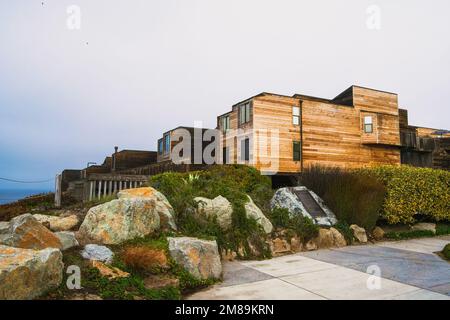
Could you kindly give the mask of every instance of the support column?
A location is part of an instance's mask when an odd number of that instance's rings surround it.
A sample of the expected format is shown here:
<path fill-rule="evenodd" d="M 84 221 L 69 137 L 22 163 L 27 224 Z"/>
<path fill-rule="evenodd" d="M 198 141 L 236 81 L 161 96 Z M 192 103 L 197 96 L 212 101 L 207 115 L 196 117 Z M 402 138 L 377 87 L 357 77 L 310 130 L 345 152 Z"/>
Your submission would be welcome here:
<path fill-rule="evenodd" d="M 114 194 L 118 193 L 117 192 L 117 188 L 118 184 L 117 186 L 118 182 L 116 181 L 114 181 Z"/>
<path fill-rule="evenodd" d="M 107 195 L 107 190 L 108 182 L 106 181 L 104 181 L 103 193 L 103 197 L 106 197 Z"/>
<path fill-rule="evenodd" d="M 110 181 L 109 182 L 108 195 L 111 196 L 112 192 L 112 185 L 113 181 L 112 180 Z"/>
<path fill-rule="evenodd" d="M 97 198 L 100 199 L 101 197 L 102 187 L 102 183 L 101 179 L 98 183 L 98 191 Z"/>
<path fill-rule="evenodd" d="M 90 181 L 89 199 L 89 201 L 92 201 L 94 196 L 95 190 L 95 186 L 94 181 Z"/>

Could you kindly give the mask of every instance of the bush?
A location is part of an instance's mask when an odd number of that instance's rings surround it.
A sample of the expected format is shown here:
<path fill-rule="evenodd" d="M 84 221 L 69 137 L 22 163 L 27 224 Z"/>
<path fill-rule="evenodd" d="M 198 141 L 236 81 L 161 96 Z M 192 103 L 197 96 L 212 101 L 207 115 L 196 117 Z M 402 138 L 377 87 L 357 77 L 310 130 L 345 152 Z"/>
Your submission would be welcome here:
<path fill-rule="evenodd" d="M 447 244 L 444 248 L 442 252 L 442 255 L 448 260 L 450 260 L 450 244 Z"/>
<path fill-rule="evenodd" d="M 316 193 L 324 200 L 327 205 L 335 214 L 338 220 L 342 220 L 349 224 L 356 224 L 368 230 L 372 230 L 375 226 L 380 214 L 385 196 L 385 188 L 381 182 L 376 179 L 368 179 L 366 176 L 354 171 L 344 171 L 343 169 L 314 166 L 303 171 L 300 176 L 300 183 Z"/>
<path fill-rule="evenodd" d="M 387 193 L 383 208 L 383 212 L 382 216 L 388 223 L 393 224 L 402 223 L 407 224 L 414 223 L 419 216 L 424 217 L 428 220 L 436 222 L 441 221 L 450 221 L 450 172 L 442 170 L 438 170 L 426 168 L 419 168 L 407 166 L 381 166 L 379 167 L 359 170 L 365 175 L 377 178 L 383 182 L 387 189 Z"/>
<path fill-rule="evenodd" d="M 270 210 L 270 200 L 273 194 L 270 178 L 261 175 L 259 171 L 251 167 L 239 165 L 219 165 L 212 166 L 207 170 L 198 172 L 184 173 L 166 173 L 154 176 L 150 180 L 149 184 L 164 194 L 172 205 L 176 214 L 176 222 L 181 232 L 186 235 L 203 238 L 215 238 L 220 248 L 236 250 L 243 246 L 247 253 L 253 252 L 250 250 L 249 239 L 252 246 L 257 248 L 263 258 L 271 255 L 265 240 L 265 234 L 254 220 L 247 218 L 244 206 L 248 201 L 247 194 L 253 199 L 255 203 L 266 215 Z M 220 195 L 228 199 L 233 206 L 232 227 L 229 233 L 224 233 L 213 220 L 195 215 L 196 205 L 193 199 L 197 197 L 204 197 L 212 199 Z"/>
<path fill-rule="evenodd" d="M 413 230 L 409 231 L 391 232 L 386 232 L 385 236 L 387 239 L 396 240 L 400 240 L 416 238 L 431 237 L 435 236 L 435 232 L 428 230 Z"/>
<path fill-rule="evenodd" d="M 353 230 L 351 229 L 350 228 L 349 224 L 344 221 L 338 221 L 334 226 L 344 237 L 348 245 L 350 245 L 352 244 L 354 239 Z"/>
<path fill-rule="evenodd" d="M 288 231 L 292 231 L 303 241 L 301 242 L 306 242 L 314 238 L 318 235 L 319 227 L 310 219 L 301 215 L 297 215 L 292 218 L 287 208 L 277 208 L 279 207 L 273 209 L 268 217 L 269 217 L 274 227 L 288 229 Z"/>

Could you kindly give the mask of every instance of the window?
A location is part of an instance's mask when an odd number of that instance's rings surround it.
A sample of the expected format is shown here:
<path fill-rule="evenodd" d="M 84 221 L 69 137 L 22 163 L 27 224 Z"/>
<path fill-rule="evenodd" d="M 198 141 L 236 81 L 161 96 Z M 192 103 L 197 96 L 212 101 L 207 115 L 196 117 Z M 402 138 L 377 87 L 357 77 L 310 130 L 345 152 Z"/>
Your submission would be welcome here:
<path fill-rule="evenodd" d="M 171 151 L 170 144 L 170 135 L 168 134 L 164 136 L 164 153 L 169 153 Z"/>
<path fill-rule="evenodd" d="M 292 120 L 294 125 L 299 125 L 300 123 L 300 107 L 298 107 L 294 106 L 293 108 L 292 106 Z"/>
<path fill-rule="evenodd" d="M 229 158 L 229 149 L 228 147 L 224 147 L 223 150 L 223 164 L 228 164 L 230 163 Z"/>
<path fill-rule="evenodd" d="M 241 141 L 241 160 L 244 161 L 249 161 L 250 155 L 249 157 L 250 152 L 250 148 L 249 143 L 250 142 L 248 138 L 247 138 Z"/>
<path fill-rule="evenodd" d="M 161 154 L 163 153 L 163 139 L 160 139 L 158 142 L 158 153 Z"/>
<path fill-rule="evenodd" d="M 373 121 L 372 116 L 365 116 L 364 119 L 364 132 L 367 133 L 372 133 L 373 131 Z"/>
<path fill-rule="evenodd" d="M 230 129 L 230 116 L 228 115 L 221 118 L 221 127 L 223 132 L 225 132 Z"/>
<path fill-rule="evenodd" d="M 250 102 L 248 102 L 239 106 L 239 124 L 241 125 L 250 121 L 250 113 L 251 111 Z"/>
<path fill-rule="evenodd" d="M 296 161 L 300 161 L 301 159 L 301 143 L 298 141 L 294 141 L 293 144 L 293 160 Z"/>

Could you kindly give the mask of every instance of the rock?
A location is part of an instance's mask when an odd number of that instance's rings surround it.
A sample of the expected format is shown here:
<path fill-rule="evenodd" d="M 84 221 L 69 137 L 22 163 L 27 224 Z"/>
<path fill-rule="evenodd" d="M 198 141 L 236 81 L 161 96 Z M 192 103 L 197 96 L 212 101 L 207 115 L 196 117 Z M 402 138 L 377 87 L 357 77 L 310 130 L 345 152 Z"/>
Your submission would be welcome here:
<path fill-rule="evenodd" d="M 62 248 L 62 244 L 56 235 L 49 230 L 40 223 L 30 214 L 23 214 L 12 219 L 8 225 L 9 226 L 3 225 L 0 234 L 0 244 L 19 248 L 40 250 L 47 248 Z"/>
<path fill-rule="evenodd" d="M 114 255 L 112 251 L 108 248 L 104 246 L 100 246 L 95 244 L 87 244 L 81 253 L 82 257 L 89 260 L 95 260 L 107 263 L 111 263 Z"/>
<path fill-rule="evenodd" d="M 145 288 L 150 290 L 153 289 L 161 289 L 169 287 L 179 287 L 179 279 L 165 275 L 151 275 L 144 279 L 144 284 Z"/>
<path fill-rule="evenodd" d="M 208 218 L 216 218 L 217 223 L 223 230 L 227 230 L 231 228 L 232 222 L 232 218 L 233 208 L 230 202 L 226 198 L 219 196 L 211 200 L 207 198 L 201 197 L 197 197 L 193 199 L 198 205 L 197 213 L 205 216 Z"/>
<path fill-rule="evenodd" d="M 70 249 L 74 247 L 78 247 L 79 245 L 79 243 L 76 238 L 74 232 L 66 231 L 62 231 L 60 232 L 56 232 L 55 234 L 59 239 L 62 244 L 62 246 L 61 250 L 66 250 Z"/>
<path fill-rule="evenodd" d="M 211 279 L 209 278 L 217 279 L 221 277 L 222 271 L 222 267 L 218 250 L 217 242 L 188 237 L 179 237 L 175 238 L 168 238 L 169 246 L 169 252 L 171 256 L 175 261 L 186 269 L 190 274 L 199 279 Z"/>
<path fill-rule="evenodd" d="M 316 244 L 318 249 L 334 247 L 334 240 L 332 232 L 328 229 L 320 228 L 318 234 L 319 235 L 315 238 L 315 242 Z"/>
<path fill-rule="evenodd" d="M 305 245 L 305 250 L 309 251 L 313 251 L 318 249 L 316 242 L 312 240 L 309 240 Z"/>
<path fill-rule="evenodd" d="M 336 229 L 332 227 L 330 229 L 331 234 L 332 232 L 334 246 L 340 248 L 338 247 L 343 247 L 347 246 L 347 243 L 344 236 Z"/>
<path fill-rule="evenodd" d="M 246 214 L 247 218 L 250 218 L 256 220 L 256 221 L 264 230 L 266 234 L 270 234 L 271 233 L 273 229 L 273 225 L 270 221 L 256 205 L 250 196 L 247 196 L 249 200 L 245 205 Z"/>
<path fill-rule="evenodd" d="M 0 300 L 26 300 L 38 297 L 50 289 L 58 287 L 62 281 L 63 277 L 63 268 L 62 255 L 59 249 L 49 248 L 40 251 L 34 250 L 16 248 L 0 245 Z"/>
<path fill-rule="evenodd" d="M 289 253 L 291 252 L 291 246 L 286 240 L 278 238 L 277 238 L 271 241 L 271 243 L 270 248 L 273 256 L 277 256 Z"/>
<path fill-rule="evenodd" d="M 297 237 L 292 237 L 290 242 L 291 250 L 294 253 L 301 252 L 303 246 L 301 240 Z"/>
<path fill-rule="evenodd" d="M 154 203 L 156 212 L 159 214 L 161 228 L 169 230 L 170 229 L 177 230 L 177 227 L 175 223 L 175 213 L 173 208 L 165 196 L 161 193 L 155 189 L 150 187 L 142 187 L 144 188 L 129 189 L 120 191 L 117 195 L 119 199 L 135 198 L 139 198 L 148 200 Z"/>
<path fill-rule="evenodd" d="M 98 270 L 102 276 L 109 278 L 111 280 L 118 278 L 125 278 L 130 276 L 130 274 L 119 269 L 115 267 L 112 267 L 108 266 L 102 262 L 95 260 L 91 260 L 90 262 L 90 266 Z"/>
<path fill-rule="evenodd" d="M 271 200 L 271 208 L 273 209 L 277 207 L 282 208 L 287 208 L 291 216 L 302 215 L 311 219 L 317 224 L 323 226 L 332 226 L 336 224 L 337 220 L 333 212 L 327 207 L 322 199 L 316 194 L 312 191 L 303 186 L 288 188 L 282 188 L 277 190 Z M 295 193 L 297 192 L 308 192 L 311 196 L 314 199 L 326 215 L 320 216 L 314 215 L 308 211 Z"/>
<path fill-rule="evenodd" d="M 7 233 L 10 227 L 10 223 L 8 222 L 0 222 L 0 235 L 4 233 Z"/>
<path fill-rule="evenodd" d="M 384 230 L 381 228 L 377 226 L 377 228 L 376 226 L 372 232 L 372 235 L 374 239 L 378 241 L 383 239 L 385 234 Z"/>
<path fill-rule="evenodd" d="M 156 201 L 139 198 L 122 198 L 91 208 L 85 218 L 79 230 L 77 237 L 84 243 L 88 242 L 102 244 L 119 244 L 125 241 L 140 237 L 143 237 L 153 233 L 160 229 L 160 218 Z"/>
<path fill-rule="evenodd" d="M 45 226 L 49 225 L 49 229 L 53 231 L 68 231 L 74 228 L 78 225 L 79 221 L 77 215 L 73 215 L 65 217 L 52 216 L 48 215 L 34 214 L 33 216 L 37 221 L 41 223 Z"/>
<path fill-rule="evenodd" d="M 418 231 L 430 231 L 434 233 L 436 233 L 436 224 L 432 223 L 417 223 L 411 227 L 411 230 Z"/>
<path fill-rule="evenodd" d="M 336 229 L 332 227 L 333 228 L 327 229 L 321 228 L 320 227 L 318 236 L 313 240 L 316 244 L 318 249 L 336 247 L 343 247 L 347 245 L 346 241 L 343 235 Z"/>
<path fill-rule="evenodd" d="M 354 224 L 350 226 L 350 228 L 353 232 L 354 237 L 361 243 L 366 243 L 367 241 L 367 237 L 365 229 Z"/>

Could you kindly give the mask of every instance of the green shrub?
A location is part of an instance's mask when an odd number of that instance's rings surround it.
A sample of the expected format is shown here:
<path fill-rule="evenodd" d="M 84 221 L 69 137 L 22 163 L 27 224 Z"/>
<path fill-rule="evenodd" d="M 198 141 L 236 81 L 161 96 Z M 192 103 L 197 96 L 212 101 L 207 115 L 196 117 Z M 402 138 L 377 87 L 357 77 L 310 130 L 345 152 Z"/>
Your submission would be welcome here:
<path fill-rule="evenodd" d="M 385 196 L 385 189 L 382 183 L 374 178 L 368 179 L 366 176 L 354 171 L 347 171 L 337 168 L 314 166 L 304 170 L 301 174 L 299 179 L 300 183 L 316 193 L 324 200 L 327 205 L 335 214 L 338 220 L 344 221 L 350 224 L 356 224 L 368 230 L 372 230 L 375 226 L 380 214 Z"/>
<path fill-rule="evenodd" d="M 450 260 L 450 243 L 448 244 L 444 247 L 444 248 L 442 252 L 442 255 L 448 260 Z"/>
<path fill-rule="evenodd" d="M 268 216 L 275 228 L 283 228 L 293 232 L 296 235 L 304 242 L 306 242 L 318 235 L 319 227 L 310 219 L 301 215 L 297 215 L 293 217 L 291 217 L 288 209 L 275 207 Z"/>
<path fill-rule="evenodd" d="M 436 226 L 436 235 L 446 235 L 450 234 L 450 224 L 438 223 Z"/>
<path fill-rule="evenodd" d="M 359 172 L 370 177 L 375 177 L 382 181 L 386 187 L 387 193 L 383 208 L 382 216 L 388 223 L 393 224 L 402 223 L 407 224 L 414 223 L 417 217 L 421 216 L 431 221 L 450 221 L 450 172 L 442 170 L 438 170 L 426 168 L 419 168 L 408 166 L 381 166 L 372 168 L 359 170 Z"/>
<path fill-rule="evenodd" d="M 172 205 L 176 214 L 176 222 L 182 234 L 203 238 L 215 238 L 220 248 L 229 249 L 236 251 L 242 246 L 246 253 L 251 257 L 249 240 L 252 246 L 257 248 L 261 257 L 267 257 L 271 255 L 265 240 L 265 234 L 258 224 L 253 220 L 246 217 L 244 205 L 248 202 L 247 194 L 252 198 L 257 206 L 265 213 L 269 213 L 270 200 L 273 194 L 270 178 L 261 175 L 259 171 L 251 167 L 239 165 L 222 165 L 218 166 L 211 166 L 208 170 L 188 173 L 166 173 L 154 176 L 150 179 L 149 184 L 164 194 Z M 232 227 L 230 232 L 224 233 L 214 221 L 194 214 L 196 205 L 193 199 L 197 197 L 204 197 L 212 199 L 220 195 L 228 199 L 233 206 Z"/>
<path fill-rule="evenodd" d="M 431 237 L 435 236 L 435 232 L 428 230 L 413 230 L 409 231 L 389 232 L 385 233 L 385 237 L 388 239 L 395 240 L 400 240 L 416 238 Z"/>
<path fill-rule="evenodd" d="M 353 232 L 350 228 L 349 224 L 344 221 L 338 221 L 334 226 L 344 237 L 348 245 L 350 245 L 353 243 L 354 237 Z"/>

